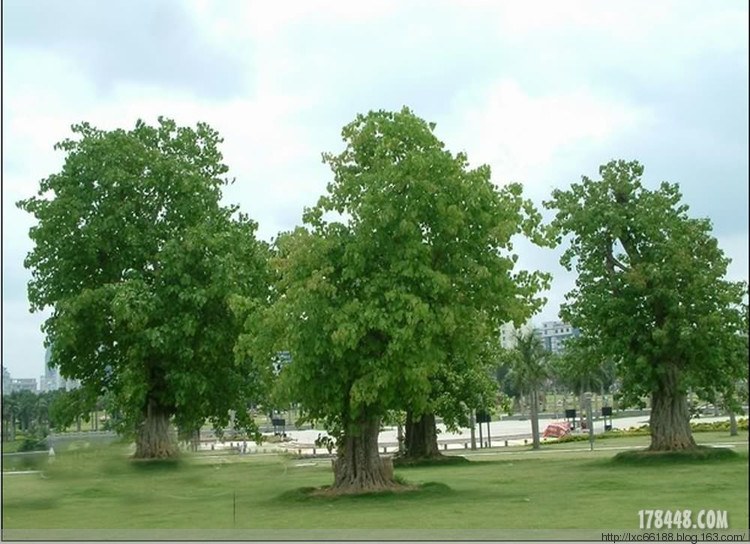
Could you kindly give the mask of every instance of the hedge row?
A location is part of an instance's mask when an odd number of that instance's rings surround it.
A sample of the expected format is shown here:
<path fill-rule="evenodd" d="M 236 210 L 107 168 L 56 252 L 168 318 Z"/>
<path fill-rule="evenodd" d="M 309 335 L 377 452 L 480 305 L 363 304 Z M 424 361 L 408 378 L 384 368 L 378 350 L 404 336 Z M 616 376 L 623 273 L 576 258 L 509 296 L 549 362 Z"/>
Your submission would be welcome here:
<path fill-rule="evenodd" d="M 646 424 L 639 427 L 632 427 L 628 429 L 614 429 L 595 436 L 597 440 L 603 439 L 636 436 L 650 436 L 649 424 Z M 692 432 L 720 432 L 724 431 L 729 432 L 731 424 L 727 421 L 707 422 L 691 422 L 691 428 Z M 562 443 L 568 442 L 589 441 L 588 434 L 565 435 L 557 440 Z M 741 418 L 737 420 L 738 430 L 748 431 L 748 418 Z"/>

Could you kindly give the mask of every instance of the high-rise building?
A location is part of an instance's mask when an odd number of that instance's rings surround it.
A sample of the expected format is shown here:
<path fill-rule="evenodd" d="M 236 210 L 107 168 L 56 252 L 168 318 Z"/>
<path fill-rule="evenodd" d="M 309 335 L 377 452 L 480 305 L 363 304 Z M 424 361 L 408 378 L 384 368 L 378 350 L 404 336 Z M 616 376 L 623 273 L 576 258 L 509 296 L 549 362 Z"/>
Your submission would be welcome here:
<path fill-rule="evenodd" d="M 60 375 L 58 368 L 50 364 L 51 356 L 51 348 L 48 347 L 45 354 L 45 374 L 40 379 L 40 391 L 52 391 L 62 389 L 69 391 L 80 387 L 80 381 L 78 380 L 65 378 Z"/>
<path fill-rule="evenodd" d="M 9 371 L 3 366 L 2 369 L 2 394 L 6 395 L 11 393 L 12 381 Z"/>
<path fill-rule="evenodd" d="M 40 390 L 44 392 L 49 391 L 53 391 L 61 388 L 62 386 L 60 376 L 57 368 L 50 365 L 51 353 L 51 348 L 47 347 L 45 355 L 45 373 L 40 379 Z"/>
<path fill-rule="evenodd" d="M 579 329 L 560 321 L 552 321 L 548 322 L 543 322 L 541 328 L 537 328 L 535 332 L 541 339 L 545 349 L 553 353 L 558 353 L 562 352 L 565 343 L 569 338 L 578 337 L 580 333 Z"/>

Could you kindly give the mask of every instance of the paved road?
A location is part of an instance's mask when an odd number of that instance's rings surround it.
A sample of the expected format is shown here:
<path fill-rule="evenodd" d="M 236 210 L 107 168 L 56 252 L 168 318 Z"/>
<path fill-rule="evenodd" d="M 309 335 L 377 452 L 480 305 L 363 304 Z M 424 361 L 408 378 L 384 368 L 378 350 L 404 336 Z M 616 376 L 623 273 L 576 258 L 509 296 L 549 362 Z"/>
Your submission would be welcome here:
<path fill-rule="evenodd" d="M 507 438 L 514 440 L 523 440 L 523 438 L 531 439 L 531 420 L 502 420 L 490 422 L 491 440 L 496 441 L 501 441 Z M 291 430 L 286 433 L 292 440 L 301 444 L 313 444 L 319 433 L 325 434 L 325 431 L 315 430 Z M 648 423 L 649 419 L 648 415 L 621 418 L 615 418 L 612 422 L 614 428 L 623 429 L 640 426 Z M 438 436 L 438 442 L 449 441 L 461 442 L 470 439 L 470 429 L 462 429 L 457 433 L 449 433 L 443 425 L 438 425 L 441 432 Z M 394 426 L 383 430 L 379 437 L 379 443 L 397 443 L 397 430 Z M 692 421 L 701 422 L 719 421 L 729 419 L 725 417 L 702 417 Z M 548 424 L 562 420 L 563 419 L 540 419 L 539 426 L 542 433 Z M 595 433 L 604 432 L 604 420 L 594 421 Z M 486 424 L 483 424 L 483 432 L 486 436 Z M 476 436 L 479 440 L 479 431 L 477 426 Z"/>
<path fill-rule="evenodd" d="M 491 442 L 492 446 L 511 445 L 518 445 L 531 440 L 531 420 L 501 420 L 490 422 Z M 285 432 L 290 440 L 282 443 L 265 443 L 259 446 L 252 442 L 247 442 L 247 451 L 269 451 L 279 449 L 287 449 L 304 453 L 310 453 L 318 436 L 327 434 L 324 430 L 311 429 L 303 430 L 290 429 Z M 462 429 L 455 433 L 448 432 L 443 425 L 438 425 L 439 430 L 438 441 L 441 448 L 454 449 L 464 449 L 470 445 L 470 429 Z M 649 415 L 643 415 L 620 418 L 612 419 L 613 428 L 626 429 L 632 427 L 638 427 L 648 423 Z M 391 427 L 383 430 L 379 437 L 379 446 L 389 452 L 394 450 L 397 446 L 397 427 Z M 539 432 L 543 432 L 547 425 L 563 419 L 540 418 Z M 721 421 L 729 418 L 725 416 L 720 417 L 702 417 L 692 421 L 701 422 Z M 235 441 L 229 441 L 223 444 L 215 444 L 215 448 L 236 447 L 244 443 Z M 594 433 L 600 433 L 604 431 L 604 420 L 594 421 Z M 483 438 L 486 443 L 486 424 L 483 424 Z M 479 431 L 477 426 L 476 439 L 479 443 Z M 210 449 L 210 445 L 206 444 L 202 449 Z M 321 452 L 321 448 L 316 448 L 317 452 Z"/>

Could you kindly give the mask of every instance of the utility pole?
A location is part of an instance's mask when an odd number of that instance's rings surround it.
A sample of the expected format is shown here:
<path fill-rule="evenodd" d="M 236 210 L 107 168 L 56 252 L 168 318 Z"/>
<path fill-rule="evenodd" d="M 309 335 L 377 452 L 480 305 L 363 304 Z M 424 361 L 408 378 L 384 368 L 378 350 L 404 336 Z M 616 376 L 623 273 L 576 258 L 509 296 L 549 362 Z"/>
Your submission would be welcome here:
<path fill-rule="evenodd" d="M 583 394 L 586 401 L 587 422 L 589 434 L 589 438 L 590 450 L 593 451 L 594 447 L 594 431 L 593 424 L 592 403 L 592 399 L 593 395 L 590 391 Z"/>
<path fill-rule="evenodd" d="M 471 440 L 471 450 L 476 450 L 477 449 L 476 445 L 475 426 L 476 425 L 475 420 L 475 413 L 473 407 L 470 411 L 470 418 Z"/>
<path fill-rule="evenodd" d="M 399 422 L 397 426 L 397 432 L 398 450 L 399 454 L 404 454 L 404 444 L 403 427 L 401 423 Z"/>

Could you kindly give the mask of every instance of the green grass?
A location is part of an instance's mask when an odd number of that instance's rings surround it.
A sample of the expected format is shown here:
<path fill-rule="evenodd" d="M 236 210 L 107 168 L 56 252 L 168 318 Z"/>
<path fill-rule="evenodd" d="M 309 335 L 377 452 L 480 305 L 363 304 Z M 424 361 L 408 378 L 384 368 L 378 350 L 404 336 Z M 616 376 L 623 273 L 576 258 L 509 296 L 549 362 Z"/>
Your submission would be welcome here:
<path fill-rule="evenodd" d="M 395 467 L 418 467 L 456 465 L 465 464 L 470 462 L 466 457 L 455 455 L 443 455 L 439 457 L 424 459 L 409 459 L 401 457 L 395 457 L 393 463 Z"/>
<path fill-rule="evenodd" d="M 2 442 L 2 453 L 13 453 L 18 451 L 23 443 L 23 439 L 18 439 L 13 441 L 6 441 Z"/>
<path fill-rule="evenodd" d="M 419 486 L 418 491 L 356 497 L 311 496 L 308 490 L 332 483 L 329 459 L 297 459 L 281 456 L 191 455 L 176 463 L 131 463 L 122 445 L 59 452 L 54 463 L 42 467 L 43 474 L 7 475 L 3 478 L 3 529 L 277 529 L 392 529 L 429 528 L 433 530 L 515 529 L 586 529 L 637 528 L 640 509 L 727 509 L 731 529 L 748 528 L 748 432 L 734 438 L 738 454 L 729 459 L 637 466 L 614 462 L 615 444 L 625 447 L 647 446 L 647 436 L 605 441 L 590 453 L 587 443 L 558 444 L 533 453 L 522 447 L 478 451 L 469 463 L 396 468 L 397 477 Z M 703 433 L 698 440 L 705 443 L 730 442 L 726 433 Z"/>

